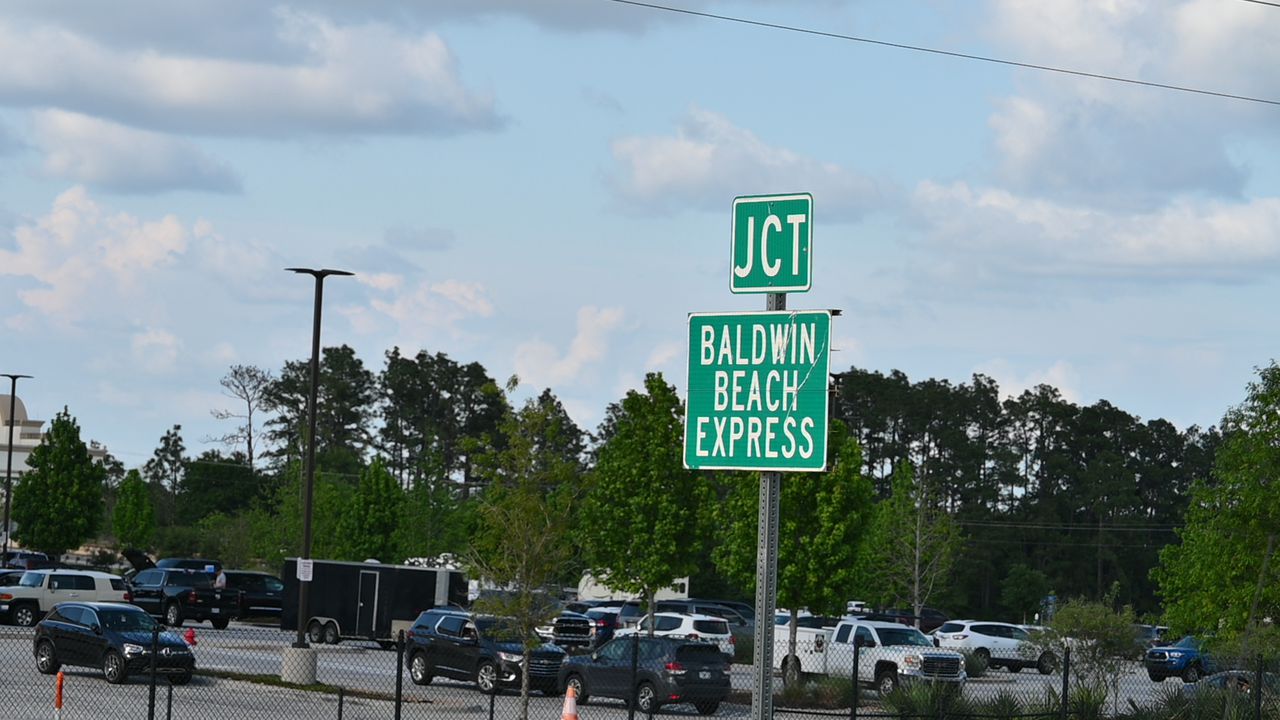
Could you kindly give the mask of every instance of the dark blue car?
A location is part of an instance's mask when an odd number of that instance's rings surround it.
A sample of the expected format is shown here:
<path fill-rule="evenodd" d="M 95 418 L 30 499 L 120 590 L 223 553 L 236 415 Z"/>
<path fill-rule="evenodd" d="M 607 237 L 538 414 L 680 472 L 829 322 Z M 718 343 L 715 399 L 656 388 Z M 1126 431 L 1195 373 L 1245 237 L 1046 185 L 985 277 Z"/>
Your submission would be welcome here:
<path fill-rule="evenodd" d="M 1144 658 L 1144 664 L 1151 681 L 1160 682 L 1169 677 L 1179 677 L 1186 683 L 1194 683 L 1206 675 L 1216 672 L 1217 668 L 1211 657 L 1204 652 L 1199 641 L 1191 636 L 1186 636 L 1172 645 L 1155 647 L 1148 650 Z"/>

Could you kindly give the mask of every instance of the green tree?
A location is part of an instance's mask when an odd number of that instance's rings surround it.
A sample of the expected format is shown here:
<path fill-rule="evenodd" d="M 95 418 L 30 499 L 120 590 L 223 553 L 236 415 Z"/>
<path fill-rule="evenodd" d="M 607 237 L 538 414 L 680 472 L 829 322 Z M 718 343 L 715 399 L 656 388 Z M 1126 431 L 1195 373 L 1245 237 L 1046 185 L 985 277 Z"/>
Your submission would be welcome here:
<path fill-rule="evenodd" d="M 153 502 L 146 484 L 136 469 L 128 472 L 118 488 L 117 497 L 112 519 L 113 530 L 119 545 L 123 548 L 136 548 L 144 550 L 149 547 L 155 533 L 155 522 Z"/>
<path fill-rule="evenodd" d="M 400 485 L 387 469 L 381 458 L 377 458 L 371 465 L 362 472 L 351 505 L 344 514 L 340 525 L 342 537 L 347 547 L 346 557 L 353 560 L 377 559 L 383 562 L 398 562 L 404 559 L 396 557 L 397 547 L 395 532 L 399 524 L 405 497 Z"/>
<path fill-rule="evenodd" d="M 503 591 L 479 604 L 482 610 L 504 617 L 510 631 L 523 640 L 526 666 L 530 651 L 541 644 L 534 630 L 552 614 L 558 594 L 554 591 L 566 567 L 573 562 L 575 550 L 568 530 L 577 495 L 580 467 L 578 457 L 566 457 L 557 446 L 546 442 L 548 429 L 559 422 L 553 410 L 560 405 L 530 399 L 518 412 L 510 413 L 502 428 L 508 444 L 477 459 L 477 470 L 488 483 L 477 507 L 477 526 L 466 561 L 472 575 Z M 524 673 L 521 686 L 521 720 L 528 720 L 529 676 Z"/>
<path fill-rule="evenodd" d="M 317 394 L 316 464 L 318 469 L 333 473 L 355 475 L 363 468 L 365 455 L 371 444 L 370 426 L 377 397 L 376 379 L 350 347 L 344 345 L 322 349 Z M 307 425 L 307 407 L 310 385 L 310 361 L 287 361 L 279 376 L 269 384 L 262 401 L 263 409 L 276 414 L 265 425 L 267 439 L 277 446 L 275 456 L 286 464 L 301 460 L 306 449 Z"/>
<path fill-rule="evenodd" d="M 950 573 L 962 540 L 959 528 L 924 481 L 918 481 L 910 463 L 901 463 L 892 476 L 892 494 L 878 505 L 869 544 L 870 581 L 868 587 L 873 589 L 873 598 L 883 604 L 907 604 L 917 616 L 937 589 L 944 584 Z"/>
<path fill-rule="evenodd" d="M 166 525 L 173 525 L 178 522 L 177 511 L 177 498 L 187 466 L 186 448 L 181 435 L 181 425 L 176 424 L 162 436 L 160 444 L 153 453 L 153 457 L 144 464 L 142 472 L 145 477 L 165 500 L 163 517 Z"/>
<path fill-rule="evenodd" d="M 1060 659 L 1069 647 L 1071 655 L 1071 674 L 1075 692 L 1083 696 L 1108 697 L 1116 704 L 1112 711 L 1118 710 L 1120 680 L 1125 677 L 1129 667 L 1142 653 L 1141 647 L 1137 641 L 1136 618 L 1130 606 L 1115 609 L 1118 586 L 1114 584 L 1101 601 L 1078 599 L 1069 600 L 1058 608 L 1046 633 L 1036 635 L 1033 640 L 1042 650 L 1050 650 Z"/>
<path fill-rule="evenodd" d="M 99 526 L 106 472 L 102 465 L 94 462 L 81 438 L 78 424 L 65 407 L 52 421 L 48 432 L 37 447 L 32 450 L 27 462 L 29 469 L 13 485 L 12 518 L 17 527 L 12 535 L 24 546 L 40 550 L 55 558 L 91 539 Z"/>
<path fill-rule="evenodd" d="M 644 393 L 632 390 L 621 401 L 610 406 L 602 426 L 603 441 L 597 452 L 597 463 L 579 516 L 578 533 L 588 569 L 606 585 L 620 591 L 641 594 L 650 605 L 656 591 L 694 572 L 700 543 L 697 531 L 699 490 L 698 477 L 682 467 L 683 407 L 675 391 L 658 373 L 649 373 L 644 380 Z"/>
<path fill-rule="evenodd" d="M 261 492 L 261 483 L 242 453 L 237 452 L 227 456 L 216 450 L 208 450 L 195 459 L 187 462 L 180 492 L 178 496 L 178 521 L 183 524 L 191 525 L 211 514 L 217 513 L 231 515 L 248 508 Z"/>
<path fill-rule="evenodd" d="M 797 611 L 804 606 L 816 614 L 843 615 L 846 605 L 867 582 L 863 565 L 864 543 L 873 518 L 874 492 L 870 479 L 863 474 L 861 446 L 840 423 L 834 423 L 829 434 L 828 447 L 835 449 L 835 457 L 827 473 L 791 473 L 782 478 L 779 509 L 777 603 L 792 610 L 787 654 L 795 655 Z M 738 473 L 728 477 L 729 492 L 722 503 L 710 503 L 721 538 L 711 556 L 720 570 L 747 589 L 755 590 L 760 482 L 755 474 Z M 792 673 L 784 673 L 784 679 L 794 680 Z"/>
<path fill-rule="evenodd" d="M 1258 379 L 1249 384 L 1246 401 L 1228 411 L 1223 420 L 1223 441 L 1217 452 L 1211 481 L 1195 484 L 1184 527 L 1178 531 L 1180 543 L 1166 547 L 1160 554 L 1160 565 L 1152 572 L 1164 601 L 1166 623 L 1181 631 L 1215 630 L 1225 637 L 1241 633 L 1263 617 L 1275 617 L 1280 610 L 1280 586 L 1274 554 L 1280 529 L 1280 409 L 1280 368 L 1273 362 L 1258 372 Z"/>
<path fill-rule="evenodd" d="M 1026 622 L 1040 611 L 1043 600 L 1050 592 L 1050 581 L 1044 573 L 1021 564 L 1014 564 L 1005 577 L 1001 597 L 1002 605 L 1016 617 L 1020 617 L 1022 622 Z"/>

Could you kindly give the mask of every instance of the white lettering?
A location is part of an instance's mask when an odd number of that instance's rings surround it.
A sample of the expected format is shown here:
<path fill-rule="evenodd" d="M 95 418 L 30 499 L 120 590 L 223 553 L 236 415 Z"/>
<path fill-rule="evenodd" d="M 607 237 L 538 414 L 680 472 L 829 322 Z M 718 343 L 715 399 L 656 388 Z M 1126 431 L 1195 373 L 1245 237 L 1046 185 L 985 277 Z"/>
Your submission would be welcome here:
<path fill-rule="evenodd" d="M 783 262 L 779 259 L 771 263 L 768 256 L 769 229 L 773 228 L 780 232 L 782 228 L 781 220 L 776 216 L 771 214 L 765 221 L 761 233 L 761 262 L 766 276 L 773 277 L 777 275 L 781 268 Z"/>
<path fill-rule="evenodd" d="M 770 331 L 772 338 L 772 356 L 774 364 L 784 364 L 786 361 L 786 355 L 787 347 L 790 341 L 791 325 L 774 325 L 770 327 Z"/>
<path fill-rule="evenodd" d="M 723 326 L 721 333 L 720 351 L 717 358 L 717 364 L 725 365 L 729 365 L 733 364 L 732 342 L 728 326 Z"/>
<path fill-rule="evenodd" d="M 816 323 L 807 323 L 800 326 L 800 358 L 799 362 L 802 364 L 811 364 L 815 361 L 816 355 Z"/>
<path fill-rule="evenodd" d="M 731 409 L 735 412 L 742 412 L 746 409 L 740 401 L 740 395 L 742 391 L 741 382 L 746 376 L 746 370 L 732 370 L 731 392 L 730 396 L 731 400 Z"/>
<path fill-rule="evenodd" d="M 752 271 L 753 263 L 753 251 L 755 240 L 755 217 L 747 217 L 747 253 L 745 266 L 740 267 L 735 265 L 733 269 L 734 274 L 740 278 L 745 278 Z"/>
<path fill-rule="evenodd" d="M 807 449 L 802 449 L 798 452 L 802 458 L 808 459 L 813 455 L 814 449 L 814 440 L 811 431 L 814 426 L 813 418 L 805 417 L 800 424 L 802 436 L 807 440 Z"/>
<path fill-rule="evenodd" d="M 700 358 L 700 365 L 708 365 L 713 363 L 715 358 L 715 350 L 714 341 L 715 331 L 713 326 L 708 324 L 701 327 Z"/>
<path fill-rule="evenodd" d="M 753 371 L 751 374 L 751 381 L 746 404 L 746 411 L 750 412 L 753 408 L 757 411 L 763 410 L 760 383 L 759 371 Z"/>
<path fill-rule="evenodd" d="M 698 417 L 696 421 L 695 446 L 695 456 L 700 457 L 705 457 L 709 456 L 709 452 L 703 448 L 703 441 L 707 435 L 705 427 L 710 420 L 708 417 Z"/>
<path fill-rule="evenodd" d="M 799 371 L 791 371 L 789 372 L 782 372 L 782 402 L 784 410 L 791 412 L 796 412 L 798 405 Z"/>
<path fill-rule="evenodd" d="M 786 417 L 783 423 L 783 432 L 786 437 L 787 441 L 781 450 L 782 457 L 789 459 L 796 454 L 796 440 L 792 430 L 796 424 L 795 418 L 791 417 Z"/>
<path fill-rule="evenodd" d="M 742 439 L 745 433 L 745 424 L 742 418 L 734 416 L 729 419 L 729 457 L 735 452 L 736 442 Z"/>
<path fill-rule="evenodd" d="M 763 426 L 761 419 L 755 416 L 748 418 L 747 425 L 747 457 L 761 457 L 762 455 L 760 442 Z"/>
<path fill-rule="evenodd" d="M 774 458 L 778 457 L 778 451 L 772 446 L 776 437 L 776 426 L 780 419 L 772 415 L 765 418 L 765 444 L 764 457 L 769 458 Z"/>
<path fill-rule="evenodd" d="M 716 434 L 716 439 L 713 446 L 712 455 L 716 457 L 727 457 L 728 455 L 725 447 L 724 438 L 725 425 L 728 419 L 724 417 L 714 417 L 713 422 Z"/>
<path fill-rule="evenodd" d="M 727 371 L 721 370 L 716 370 L 713 377 L 714 395 L 714 402 L 713 407 L 717 412 L 725 410 L 728 405 L 728 394 L 729 376 Z"/>
<path fill-rule="evenodd" d="M 791 214 L 787 216 L 787 224 L 791 225 L 793 233 L 793 260 L 792 275 L 798 275 L 800 271 L 801 226 L 806 220 L 806 215 L 802 214 Z"/>
<path fill-rule="evenodd" d="M 747 358 L 742 354 L 743 346 L 743 339 L 742 334 L 743 330 L 743 326 L 739 325 L 735 327 L 736 351 L 735 364 L 740 365 L 749 365 Z"/>
<path fill-rule="evenodd" d="M 766 375 L 765 406 L 769 412 L 777 412 L 781 406 L 781 401 L 775 398 L 773 387 L 775 380 L 781 381 L 781 373 L 776 370 L 770 370 Z"/>
<path fill-rule="evenodd" d="M 755 365 L 759 365 L 763 364 L 766 357 L 768 345 L 767 335 L 767 331 L 764 325 L 757 323 L 752 326 L 752 335 L 751 364 Z"/>

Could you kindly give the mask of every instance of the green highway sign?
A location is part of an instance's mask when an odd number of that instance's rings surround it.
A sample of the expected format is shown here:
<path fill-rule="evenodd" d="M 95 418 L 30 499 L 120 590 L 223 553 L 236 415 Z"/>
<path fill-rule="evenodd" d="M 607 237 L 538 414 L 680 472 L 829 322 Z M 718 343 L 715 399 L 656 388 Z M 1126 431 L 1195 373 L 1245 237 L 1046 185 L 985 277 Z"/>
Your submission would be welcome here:
<path fill-rule="evenodd" d="M 689 317 L 688 375 L 684 452 L 685 468 L 778 471 L 822 471 L 826 469 L 830 323 L 831 311 L 794 311 L 727 313 L 692 313 Z"/>
<path fill-rule="evenodd" d="M 732 213 L 732 227 L 730 288 L 733 293 L 780 293 L 809 291 L 812 283 L 812 239 L 813 201 L 811 193 L 797 193 L 782 195 L 744 196 L 735 198 Z"/>

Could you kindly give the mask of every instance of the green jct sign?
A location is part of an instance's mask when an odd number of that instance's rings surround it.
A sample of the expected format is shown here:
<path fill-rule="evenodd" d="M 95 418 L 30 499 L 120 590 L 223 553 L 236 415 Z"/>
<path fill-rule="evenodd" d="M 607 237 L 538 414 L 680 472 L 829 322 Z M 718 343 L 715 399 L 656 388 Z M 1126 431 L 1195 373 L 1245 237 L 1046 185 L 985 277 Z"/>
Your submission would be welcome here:
<path fill-rule="evenodd" d="M 812 226 L 813 200 L 809 193 L 738 197 L 733 202 L 730 289 L 735 293 L 776 293 L 809 291 L 812 281 Z"/>
<path fill-rule="evenodd" d="M 775 312 L 714 314 L 694 313 L 689 315 L 688 395 L 685 430 L 684 463 L 687 468 L 780 471 L 822 471 L 826 469 L 830 311 L 781 311 Z"/>

